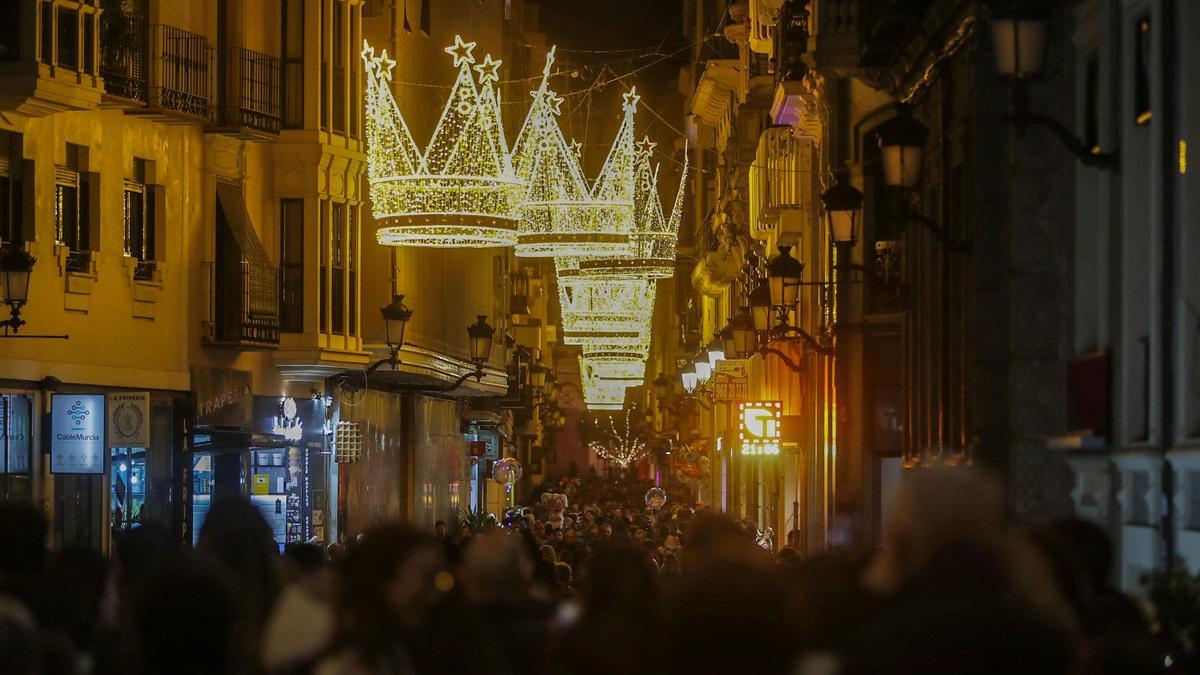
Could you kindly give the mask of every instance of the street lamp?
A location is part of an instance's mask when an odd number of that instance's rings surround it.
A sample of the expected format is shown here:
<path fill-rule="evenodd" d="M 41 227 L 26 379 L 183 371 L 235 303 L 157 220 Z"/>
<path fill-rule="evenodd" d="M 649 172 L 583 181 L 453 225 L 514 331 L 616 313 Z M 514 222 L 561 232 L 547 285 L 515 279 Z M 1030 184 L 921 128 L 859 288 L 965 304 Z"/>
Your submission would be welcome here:
<path fill-rule="evenodd" d="M 10 307 L 10 318 L 0 322 L 7 336 L 9 329 L 14 334 L 18 333 L 20 327 L 26 323 L 20 316 L 20 308 L 27 303 L 32 269 L 37 260 L 25 250 L 14 245 L 9 245 L 0 256 L 0 273 L 2 273 L 4 284 L 3 302 Z"/>
<path fill-rule="evenodd" d="M 706 352 L 711 370 L 715 371 L 717 362 L 726 358 L 726 354 L 723 343 L 719 336 L 714 336 L 713 340 L 710 341 L 706 347 Z"/>
<path fill-rule="evenodd" d="M 528 315 L 530 312 L 528 304 L 529 288 L 529 279 L 527 273 L 522 270 L 515 270 L 510 274 L 512 295 L 510 303 L 510 314 L 519 316 Z"/>
<path fill-rule="evenodd" d="M 1105 152 L 1098 146 L 1080 139 L 1074 130 L 1053 117 L 1031 111 L 1027 82 L 1039 76 L 1043 71 L 1050 26 L 1051 14 L 1046 7 L 1032 4 L 1027 0 L 1007 0 L 1003 6 L 992 11 L 991 24 L 997 71 L 1000 78 L 1009 82 L 1012 88 L 1012 110 L 1007 118 L 1019 134 L 1031 125 L 1041 127 L 1052 133 L 1075 158 L 1086 166 L 1112 170 L 1117 167 L 1118 155 L 1116 151 Z"/>
<path fill-rule="evenodd" d="M 408 322 L 412 317 L 413 311 L 403 303 L 404 295 L 396 294 L 393 298 L 392 302 L 379 310 L 384 321 L 385 333 L 385 342 L 389 351 L 388 361 L 394 370 L 399 362 L 399 353 L 403 345 L 406 327 Z"/>
<path fill-rule="evenodd" d="M 835 173 L 835 184 L 823 193 L 820 198 L 825 210 L 832 243 L 836 246 L 854 246 L 857 240 L 857 220 L 863 204 L 863 193 L 850 184 L 849 172 L 843 169 Z"/>
<path fill-rule="evenodd" d="M 471 361 L 475 363 L 478 371 L 482 373 L 482 365 L 489 359 L 495 329 L 486 322 L 486 315 L 477 315 L 477 322 L 469 326 L 467 330 L 469 339 L 470 355 Z"/>
<path fill-rule="evenodd" d="M 790 309 L 796 305 L 804 271 L 804 263 L 790 255 L 791 246 L 778 245 L 779 254 L 768 261 L 767 266 L 767 274 L 771 305 Z"/>
<path fill-rule="evenodd" d="M 885 184 L 890 187 L 915 187 L 920 179 L 925 142 L 928 135 L 928 129 L 911 116 L 906 106 L 902 106 L 894 117 L 879 125 L 876 130 L 881 155 Z"/>
<path fill-rule="evenodd" d="M 559 390 L 556 376 L 553 370 L 549 369 L 546 375 L 544 385 L 544 391 L 546 399 L 550 402 L 553 403 L 557 401 Z"/>
<path fill-rule="evenodd" d="M 764 334 L 771 329 L 772 306 L 770 289 L 768 284 L 764 282 L 749 294 L 748 299 L 753 329 Z"/>
<path fill-rule="evenodd" d="M 668 398 L 671 386 L 669 381 L 664 373 L 660 372 L 653 382 L 656 398 L 659 403 L 660 409 Z"/>
<path fill-rule="evenodd" d="M 994 11 L 991 20 L 997 70 L 1001 77 L 1018 80 L 1035 77 L 1040 74 L 1044 66 L 1045 49 L 1050 15 L 1042 8 L 1013 6 Z"/>
<path fill-rule="evenodd" d="M 712 367 L 709 362 L 707 351 L 699 351 L 694 358 L 694 368 L 697 378 L 698 384 L 703 384 L 709 380 L 712 372 Z"/>
<path fill-rule="evenodd" d="M 530 384 L 534 391 L 544 391 L 547 378 L 550 371 L 539 360 L 531 366 L 529 371 L 530 377 Z"/>
<path fill-rule="evenodd" d="M 757 344 L 755 320 L 751 317 L 751 310 L 746 307 L 742 307 L 739 312 L 730 322 L 726 329 L 729 334 L 732 344 L 727 344 L 727 349 L 732 346 L 732 352 L 744 357 L 756 351 Z"/>
<path fill-rule="evenodd" d="M 680 374 L 682 385 L 687 394 L 692 394 L 696 389 L 698 382 L 697 372 L 694 364 L 688 363 L 680 370 Z"/>

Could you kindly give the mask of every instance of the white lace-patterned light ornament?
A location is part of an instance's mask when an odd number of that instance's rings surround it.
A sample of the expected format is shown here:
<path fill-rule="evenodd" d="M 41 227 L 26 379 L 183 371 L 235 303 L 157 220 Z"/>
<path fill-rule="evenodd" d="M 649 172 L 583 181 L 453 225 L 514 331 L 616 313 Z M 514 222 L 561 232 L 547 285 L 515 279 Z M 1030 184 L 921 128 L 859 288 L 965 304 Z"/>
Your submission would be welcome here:
<path fill-rule="evenodd" d="M 424 155 L 414 141 L 389 87 L 394 63 L 384 51 L 379 57 L 365 41 L 362 57 L 366 67 L 366 137 L 369 185 L 374 217 L 379 224 L 377 240 L 384 245 L 437 247 L 444 248 L 508 246 L 516 243 L 519 204 L 525 187 L 514 170 L 503 130 L 498 95 L 494 87 L 501 62 L 488 55 L 474 69 L 480 73 L 478 87 L 471 74 L 474 44 L 456 36 L 454 46 L 446 49 L 459 72 Z"/>
<path fill-rule="evenodd" d="M 607 443 L 602 443 L 594 441 L 589 444 L 589 448 L 600 458 L 614 463 L 623 469 L 628 467 L 649 454 L 649 449 L 645 443 L 638 438 L 630 419 L 631 411 L 625 410 L 624 430 L 619 432 L 613 419 L 609 417 L 609 439 Z"/>
<path fill-rule="evenodd" d="M 656 289 L 653 281 L 637 280 L 632 281 L 598 282 L 580 280 L 566 281 L 559 277 L 559 288 L 563 344 L 581 345 L 589 341 L 602 341 L 614 347 L 632 347 L 648 341 Z"/>
<path fill-rule="evenodd" d="M 624 407 L 625 392 L 628 387 L 637 384 L 626 380 L 601 377 L 589 363 L 581 359 L 581 382 L 584 401 L 589 410 L 618 410 Z"/>
<path fill-rule="evenodd" d="M 686 148 L 684 154 L 685 159 L 674 204 L 669 217 L 664 216 L 658 182 L 659 166 L 650 167 L 655 144 L 646 137 L 639 145 L 639 155 L 636 168 L 635 225 L 630 241 L 629 251 L 625 255 L 607 258 L 595 257 L 580 261 L 577 273 L 578 278 L 608 280 L 669 278 L 674 276 L 677 244 L 688 170 Z"/>
<path fill-rule="evenodd" d="M 625 167 L 633 146 L 632 117 L 637 101 L 627 99 L 624 122 L 616 137 L 610 158 L 615 158 L 611 166 L 605 165 L 612 176 L 597 184 L 607 186 L 601 196 L 593 198 L 581 167 L 577 144 L 567 144 L 558 120 L 562 98 L 548 88 L 548 80 L 554 59 L 554 48 L 548 53 L 539 88 L 532 92 L 533 103 L 514 145 L 513 154 L 517 175 L 527 186 L 520 208 L 521 217 L 515 254 L 524 257 L 575 256 L 619 256 L 628 254 L 633 218 L 632 184 L 626 189 L 619 189 L 627 173 Z"/>

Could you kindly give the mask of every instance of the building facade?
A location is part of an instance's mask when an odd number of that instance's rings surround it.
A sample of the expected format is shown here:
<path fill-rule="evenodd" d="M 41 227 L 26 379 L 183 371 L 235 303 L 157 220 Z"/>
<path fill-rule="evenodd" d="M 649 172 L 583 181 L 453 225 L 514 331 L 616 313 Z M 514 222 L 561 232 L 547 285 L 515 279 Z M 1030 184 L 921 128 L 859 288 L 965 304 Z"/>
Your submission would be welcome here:
<path fill-rule="evenodd" d="M 495 401 L 511 397 L 514 355 L 547 350 L 540 325 L 496 344 L 478 377 L 453 390 L 445 387 L 473 368 L 465 328 L 479 315 L 510 336 L 514 261 L 507 252 L 394 250 L 376 244 L 365 178 L 362 40 L 401 56 L 394 78 L 397 98 L 418 137 L 427 137 L 443 102 L 437 95 L 446 47 L 459 32 L 505 60 L 514 81 L 541 62 L 536 12 L 520 3 L 495 1 L 223 0 L 26 0 L 5 4 L 0 42 L 0 175 L 3 247 L 36 258 L 21 324 L 0 345 L 5 440 L 4 496 L 35 501 L 50 518 L 56 543 L 109 547 L 114 532 L 151 521 L 169 523 L 183 540 L 194 540 L 212 499 L 238 493 L 257 503 L 280 541 L 333 541 L 391 516 L 424 524 L 453 519 L 465 505 L 486 506 L 488 460 L 541 446 L 539 425 L 512 430 L 512 411 L 533 407 L 529 395 L 502 409 Z M 395 367 L 363 371 L 390 353 L 379 308 L 403 293 L 414 315 Z M 527 98 L 513 95 L 508 124 L 519 125 Z"/>
<path fill-rule="evenodd" d="M 711 451 L 710 499 L 727 510 L 787 532 L 810 551 L 844 543 L 878 544 L 890 494 L 905 472 L 938 465 L 982 464 L 1005 477 L 1014 512 L 1025 520 L 1078 515 L 1100 521 L 1121 545 L 1120 582 L 1128 588 L 1178 555 L 1194 567 L 1192 421 L 1200 412 L 1192 383 L 1196 322 L 1189 318 L 1191 225 L 1187 202 L 1187 139 L 1191 117 L 1187 36 L 1195 33 L 1196 9 L 1178 2 L 1005 3 L 953 0 L 925 3 L 854 0 L 754 0 L 729 4 L 695 1 L 684 8 L 697 47 L 680 86 L 692 105 L 687 124 L 698 171 L 693 184 L 691 258 L 676 281 L 679 339 L 659 355 L 659 371 L 673 376 L 745 304 L 763 275 L 760 266 L 783 243 L 807 266 L 789 322 L 817 339 L 768 342 L 801 366 L 791 370 L 778 354 L 760 349 L 749 360 L 749 401 L 785 400 L 780 488 L 763 490 L 775 513 L 753 509 L 733 472 L 764 472 L 727 445 L 732 417 L 717 403 L 686 425 Z M 842 172 L 862 195 L 853 240 L 833 242 L 821 198 Z M 1018 9 L 1034 10 L 1045 66 L 1012 73 L 1010 19 Z M 894 136 L 916 122 L 917 140 Z"/>

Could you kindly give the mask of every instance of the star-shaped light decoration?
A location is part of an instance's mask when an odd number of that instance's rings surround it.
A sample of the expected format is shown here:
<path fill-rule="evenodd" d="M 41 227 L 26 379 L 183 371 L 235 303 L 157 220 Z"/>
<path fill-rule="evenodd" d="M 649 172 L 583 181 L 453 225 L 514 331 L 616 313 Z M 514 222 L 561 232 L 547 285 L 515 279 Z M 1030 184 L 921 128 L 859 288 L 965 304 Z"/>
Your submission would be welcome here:
<path fill-rule="evenodd" d="M 481 84 L 485 84 L 490 81 L 495 82 L 500 81 L 498 70 L 502 63 L 502 60 L 494 60 L 490 54 L 486 54 L 482 63 L 473 67 L 479 74 L 479 79 Z"/>
<path fill-rule="evenodd" d="M 647 136 L 637 143 L 639 153 L 646 157 L 652 156 L 654 149 L 657 145 L 657 143 L 650 140 L 651 139 Z"/>
<path fill-rule="evenodd" d="M 549 95 L 547 103 L 552 113 L 557 116 L 561 114 L 561 106 L 564 101 L 564 97 L 559 96 L 554 92 L 548 92 Z"/>
<path fill-rule="evenodd" d="M 458 67 L 464 64 L 471 64 L 475 62 L 472 52 L 476 45 L 476 42 L 465 42 L 460 35 L 455 35 L 455 44 L 451 47 L 444 48 L 444 51 L 454 57 L 454 66 Z"/>
<path fill-rule="evenodd" d="M 574 139 L 570 142 L 569 146 L 571 150 L 577 158 L 581 158 L 582 152 L 582 143 Z"/>
<path fill-rule="evenodd" d="M 623 94 L 624 101 L 622 106 L 622 110 L 628 112 L 636 112 L 637 104 L 640 99 L 640 96 L 636 94 L 636 87 L 632 87 L 628 93 Z"/>

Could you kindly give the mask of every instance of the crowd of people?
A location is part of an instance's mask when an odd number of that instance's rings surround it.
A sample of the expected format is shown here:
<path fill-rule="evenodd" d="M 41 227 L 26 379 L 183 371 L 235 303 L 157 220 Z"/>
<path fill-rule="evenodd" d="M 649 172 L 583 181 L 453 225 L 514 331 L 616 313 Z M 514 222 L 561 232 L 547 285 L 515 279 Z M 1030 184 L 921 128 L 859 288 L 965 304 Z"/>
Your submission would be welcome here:
<path fill-rule="evenodd" d="M 47 550 L 45 522 L 31 505 L 0 504 L 0 669 L 5 673 L 187 674 L 214 673 L 353 675 L 465 674 L 558 675 L 788 675 L 968 673 L 1121 674 L 1195 672 L 1189 651 L 1196 636 L 1169 631 L 1146 607 L 1112 586 L 1112 549 L 1102 529 L 1075 519 L 1024 527 L 1007 518 L 1000 486 L 971 468 L 916 471 L 903 483 L 880 546 L 868 550 L 842 549 L 806 556 L 786 547 L 774 552 L 756 529 L 694 504 L 666 503 L 642 484 L 563 484 L 484 527 L 439 522 L 434 533 L 396 524 L 379 526 L 332 547 L 290 544 L 281 557 L 265 523 L 250 503 L 231 499 L 213 505 L 194 550 L 150 522 L 120 537 L 111 560 L 81 549 Z"/>

